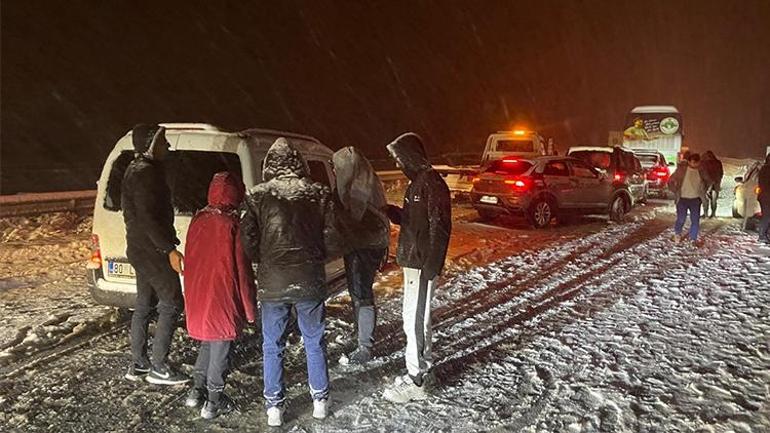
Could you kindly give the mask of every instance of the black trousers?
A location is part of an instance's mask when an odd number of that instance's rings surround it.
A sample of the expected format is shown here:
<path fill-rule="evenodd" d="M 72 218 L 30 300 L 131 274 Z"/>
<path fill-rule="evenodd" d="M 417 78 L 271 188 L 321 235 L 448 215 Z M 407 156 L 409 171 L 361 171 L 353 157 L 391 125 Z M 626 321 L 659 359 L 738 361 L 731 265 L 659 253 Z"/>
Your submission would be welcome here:
<path fill-rule="evenodd" d="M 137 280 L 137 297 L 130 330 L 131 349 L 134 362 L 140 365 L 162 367 L 167 359 L 173 335 L 178 319 L 183 307 L 183 301 L 179 276 L 169 267 L 167 272 L 158 275 L 150 276 L 140 268 L 136 268 Z M 153 310 L 157 310 L 158 316 L 152 347 L 152 360 L 147 359 L 147 340 L 148 326 Z"/>
<path fill-rule="evenodd" d="M 386 249 L 360 249 L 345 255 L 344 258 L 348 290 L 352 300 L 358 337 L 358 345 L 369 349 L 373 347 L 376 322 L 376 315 L 373 288 L 374 278 L 383 258 L 386 253 Z"/>
<path fill-rule="evenodd" d="M 208 389 L 209 401 L 217 401 L 219 397 L 224 389 L 226 377 L 230 366 L 231 352 L 233 345 L 233 341 L 202 341 L 199 350 L 193 373 L 194 384 L 197 389 Z"/>

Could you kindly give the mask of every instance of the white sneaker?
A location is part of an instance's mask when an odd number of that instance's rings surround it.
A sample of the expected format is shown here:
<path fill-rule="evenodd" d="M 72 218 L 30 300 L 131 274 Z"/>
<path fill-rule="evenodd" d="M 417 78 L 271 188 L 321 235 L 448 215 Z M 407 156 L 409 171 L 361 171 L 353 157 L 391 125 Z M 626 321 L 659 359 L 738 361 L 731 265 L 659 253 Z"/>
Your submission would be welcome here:
<path fill-rule="evenodd" d="M 397 377 L 393 385 L 384 390 L 383 397 L 387 400 L 394 403 L 406 403 L 411 401 L 428 399 L 428 394 L 424 386 L 416 386 L 410 376 L 406 375 Z"/>
<path fill-rule="evenodd" d="M 271 407 L 267 409 L 267 422 L 268 426 L 275 427 L 282 426 L 283 422 L 283 417 L 284 409 L 281 407 Z"/>
<path fill-rule="evenodd" d="M 313 400 L 313 417 L 317 419 L 325 419 L 328 414 L 328 410 L 330 403 L 328 398 L 323 400 Z"/>

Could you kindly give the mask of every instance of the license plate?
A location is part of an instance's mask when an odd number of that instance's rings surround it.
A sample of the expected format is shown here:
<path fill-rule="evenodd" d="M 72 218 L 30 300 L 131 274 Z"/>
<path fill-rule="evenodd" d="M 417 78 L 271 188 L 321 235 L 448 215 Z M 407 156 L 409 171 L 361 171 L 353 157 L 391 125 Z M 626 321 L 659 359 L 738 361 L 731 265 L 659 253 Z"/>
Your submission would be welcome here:
<path fill-rule="evenodd" d="M 498 202 L 498 197 L 492 196 L 482 196 L 479 201 L 483 203 L 492 204 L 497 204 Z"/>
<path fill-rule="evenodd" d="M 136 276 L 135 272 L 133 268 L 130 264 L 126 262 L 114 261 L 107 261 L 107 270 L 108 276 L 112 277 L 123 278 L 135 278 Z"/>

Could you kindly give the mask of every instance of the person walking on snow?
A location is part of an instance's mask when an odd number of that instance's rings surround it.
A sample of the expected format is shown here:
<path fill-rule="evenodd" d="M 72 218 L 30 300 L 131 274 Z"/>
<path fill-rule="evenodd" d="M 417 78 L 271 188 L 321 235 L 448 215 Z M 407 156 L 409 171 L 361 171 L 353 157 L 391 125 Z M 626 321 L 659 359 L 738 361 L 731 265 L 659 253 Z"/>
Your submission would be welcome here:
<path fill-rule="evenodd" d="M 373 289 L 372 288 L 376 272 L 387 258 L 390 235 L 390 223 L 387 216 L 387 205 L 384 189 L 379 178 L 369 162 L 359 150 L 353 147 L 346 147 L 334 153 L 333 161 L 336 178 L 336 202 L 335 211 L 339 228 L 343 239 L 344 259 L 348 290 L 352 301 L 357 333 L 357 348 L 351 353 L 340 358 L 340 364 L 364 364 L 371 360 L 376 322 L 376 314 Z"/>
<path fill-rule="evenodd" d="M 676 220 L 674 228 L 675 233 L 674 238 L 676 242 L 681 242 L 683 227 L 689 211 L 691 223 L 689 233 L 689 239 L 693 242 L 697 241 L 699 230 L 701 211 L 701 205 L 705 202 L 706 190 L 705 176 L 700 165 L 700 156 L 696 153 L 691 153 L 686 163 L 680 163 L 676 170 L 672 175 L 669 181 L 669 189 L 673 192 L 676 205 Z"/>
<path fill-rule="evenodd" d="M 401 225 L 397 253 L 397 262 L 403 269 L 404 276 L 403 303 L 403 325 L 406 336 L 405 360 L 408 373 L 396 379 L 394 384 L 384 391 L 384 397 L 391 402 L 402 403 L 427 398 L 426 379 L 432 365 L 431 346 L 431 301 L 437 280 L 443 268 L 451 232 L 451 203 L 449 190 L 443 179 L 430 165 L 421 138 L 415 133 L 407 133 L 400 136 L 387 146 L 388 151 L 410 181 L 404 197 L 403 208 L 388 207 L 392 222 Z"/>
<path fill-rule="evenodd" d="M 241 237 L 247 256 L 258 265 L 256 278 L 261 309 L 263 349 L 264 395 L 266 402 L 268 426 L 282 426 L 285 398 L 285 386 L 283 378 L 283 361 L 286 342 L 285 331 L 290 318 L 290 309 L 295 308 L 306 354 L 310 392 L 314 407 L 313 418 L 324 419 L 328 412 L 329 384 L 324 336 L 325 328 L 325 300 L 327 293 L 325 269 L 329 240 L 334 234 L 333 208 L 330 191 L 327 187 L 310 179 L 308 166 L 301 154 L 285 138 L 279 138 L 269 149 L 264 161 L 262 173 L 264 182 L 253 187 L 248 194 L 241 211 Z"/>
<path fill-rule="evenodd" d="M 189 227 L 185 244 L 186 264 L 184 284 L 184 293 L 187 331 L 192 338 L 201 342 L 193 374 L 194 384 L 187 396 L 185 405 L 192 408 L 203 405 L 200 414 L 206 420 L 234 410 L 234 403 L 223 392 L 234 340 L 240 335 L 246 322 L 254 324 L 256 303 L 254 279 L 251 264 L 244 254 L 240 239 L 238 209 L 244 195 L 244 187 L 240 179 L 231 173 L 223 172 L 214 175 L 208 190 L 208 205 L 196 214 Z"/>
<path fill-rule="evenodd" d="M 706 189 L 706 200 L 703 204 L 703 213 L 710 218 L 715 218 L 718 204 L 718 199 L 721 188 L 721 182 L 724 174 L 722 162 L 718 159 L 712 151 L 706 151 L 701 163 L 702 171 L 705 177 Z M 711 211 L 709 216 L 709 207 Z"/>
<path fill-rule="evenodd" d="M 759 234 L 759 241 L 770 244 L 770 159 L 770 153 L 766 158 L 765 162 L 758 175 L 758 185 L 759 189 L 758 200 L 760 204 L 762 215 L 758 228 Z"/>
<path fill-rule="evenodd" d="M 173 385 L 188 382 L 188 378 L 178 373 L 168 366 L 167 359 L 173 335 L 182 306 L 182 294 L 179 276 L 183 270 L 183 255 L 175 248 L 179 243 L 174 226 L 174 213 L 170 190 L 166 182 L 163 161 L 167 157 L 170 147 L 165 137 L 165 128 L 158 125 L 139 124 L 132 130 L 132 139 L 135 150 L 135 158 L 126 169 L 121 188 L 121 205 L 126 228 L 127 256 L 136 273 L 137 296 L 130 329 L 130 341 L 133 360 L 125 376 L 129 380 L 136 381 L 144 378 L 152 384 Z M 152 348 L 152 360 L 147 358 L 147 335 L 150 316 L 153 309 L 157 309 L 158 317 Z"/>

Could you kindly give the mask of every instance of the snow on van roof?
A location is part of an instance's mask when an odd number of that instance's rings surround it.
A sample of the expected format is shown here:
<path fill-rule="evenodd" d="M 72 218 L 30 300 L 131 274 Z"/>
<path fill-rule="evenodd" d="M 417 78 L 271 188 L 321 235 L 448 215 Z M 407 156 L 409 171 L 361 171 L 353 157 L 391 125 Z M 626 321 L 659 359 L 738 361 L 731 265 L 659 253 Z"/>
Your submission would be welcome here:
<path fill-rule="evenodd" d="M 631 113 L 639 114 L 652 113 L 680 113 L 675 106 L 667 105 L 649 105 L 647 106 L 638 106 L 632 109 Z"/>
<path fill-rule="evenodd" d="M 568 153 L 569 155 L 573 152 L 582 151 L 598 151 L 611 153 L 614 151 L 614 147 L 604 146 L 575 146 L 569 148 Z"/>

